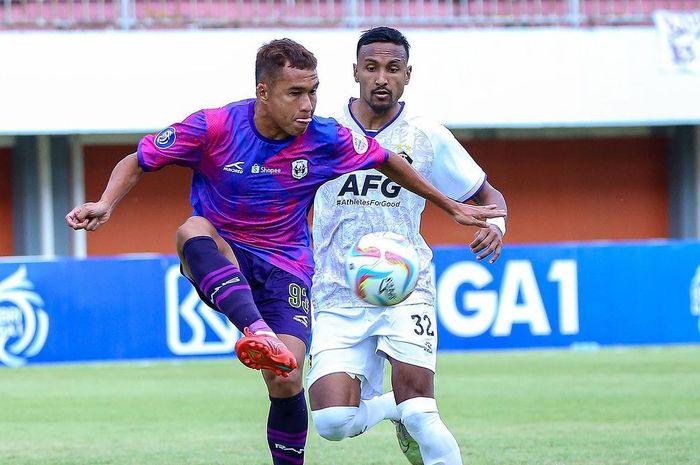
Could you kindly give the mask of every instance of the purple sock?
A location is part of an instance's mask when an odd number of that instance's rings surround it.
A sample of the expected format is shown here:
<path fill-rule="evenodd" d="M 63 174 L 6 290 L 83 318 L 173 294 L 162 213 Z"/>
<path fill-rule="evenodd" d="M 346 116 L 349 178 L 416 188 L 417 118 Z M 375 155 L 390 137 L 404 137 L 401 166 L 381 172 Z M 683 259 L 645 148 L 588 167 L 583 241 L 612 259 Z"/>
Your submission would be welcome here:
<path fill-rule="evenodd" d="M 215 241 L 207 236 L 198 236 L 188 239 L 183 246 L 183 254 L 188 265 L 193 279 L 201 293 L 208 297 L 218 310 L 227 316 L 230 321 L 241 331 L 253 324 L 267 326 L 262 319 L 257 307 L 254 302 L 249 284 L 239 269 L 220 253 Z"/>
<path fill-rule="evenodd" d="M 276 398 L 270 397 L 271 404 L 268 419 L 267 431 L 268 441 L 274 465 L 302 465 L 304 461 L 304 450 L 308 427 L 308 415 L 303 388 L 300 393 L 288 398 Z"/>

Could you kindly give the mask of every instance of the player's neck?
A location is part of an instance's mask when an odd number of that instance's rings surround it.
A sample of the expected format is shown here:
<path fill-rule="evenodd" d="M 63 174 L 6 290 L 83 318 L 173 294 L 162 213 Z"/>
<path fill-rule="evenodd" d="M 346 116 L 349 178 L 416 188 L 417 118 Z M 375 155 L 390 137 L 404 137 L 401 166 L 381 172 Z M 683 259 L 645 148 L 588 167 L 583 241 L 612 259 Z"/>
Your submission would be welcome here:
<path fill-rule="evenodd" d="M 350 107 L 353 115 L 366 131 L 377 131 L 381 129 L 394 119 L 401 110 L 401 104 L 398 102 L 389 109 L 383 112 L 377 112 L 370 107 L 363 99 L 357 99 L 352 102 Z"/>
<path fill-rule="evenodd" d="M 255 128 L 259 134 L 268 139 L 275 140 L 283 140 L 290 137 L 290 135 L 279 127 L 270 116 L 267 109 L 264 105 L 260 105 L 256 102 L 254 107 L 253 122 Z"/>

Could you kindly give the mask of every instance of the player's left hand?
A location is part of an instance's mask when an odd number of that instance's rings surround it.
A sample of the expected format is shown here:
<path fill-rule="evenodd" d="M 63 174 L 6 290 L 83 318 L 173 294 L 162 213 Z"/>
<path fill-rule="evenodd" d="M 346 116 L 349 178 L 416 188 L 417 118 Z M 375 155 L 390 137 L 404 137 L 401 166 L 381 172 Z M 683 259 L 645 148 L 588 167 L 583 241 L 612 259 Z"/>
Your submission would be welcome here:
<path fill-rule="evenodd" d="M 479 228 L 475 234 L 474 240 L 469 244 L 472 251 L 476 256 L 477 260 L 482 260 L 490 255 L 489 263 L 494 263 L 499 257 L 501 253 L 503 235 L 500 229 L 496 225 L 490 224 L 485 228 Z"/>
<path fill-rule="evenodd" d="M 464 225 L 471 225 L 483 228 L 488 228 L 489 224 L 484 220 L 491 218 L 506 217 L 506 211 L 498 208 L 498 206 L 494 204 L 486 205 L 473 205 L 464 203 L 454 202 L 454 209 L 452 212 L 452 216 L 457 223 Z"/>

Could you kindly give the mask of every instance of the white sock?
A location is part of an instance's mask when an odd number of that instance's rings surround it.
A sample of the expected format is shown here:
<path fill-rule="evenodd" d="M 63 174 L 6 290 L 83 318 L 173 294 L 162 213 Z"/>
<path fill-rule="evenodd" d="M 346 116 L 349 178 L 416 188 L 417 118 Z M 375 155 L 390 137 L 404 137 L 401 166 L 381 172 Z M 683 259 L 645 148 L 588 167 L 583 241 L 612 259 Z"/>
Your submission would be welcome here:
<path fill-rule="evenodd" d="M 463 465 L 458 444 L 439 416 L 435 399 L 424 397 L 417 397 L 405 401 L 398 405 L 397 409 L 401 416 L 401 420 L 409 433 L 416 441 L 419 446 L 424 465 Z"/>
<path fill-rule="evenodd" d="M 362 400 L 360 407 L 364 403 L 368 411 L 372 412 L 376 411 L 376 416 L 380 418 L 370 425 L 370 427 L 380 421 L 385 419 L 399 421 L 400 417 L 395 400 L 393 391 L 391 391 L 379 396 L 374 397 L 370 399 Z"/>
<path fill-rule="evenodd" d="M 256 335 L 268 335 L 279 339 L 277 335 L 272 331 L 261 330 L 253 334 Z"/>

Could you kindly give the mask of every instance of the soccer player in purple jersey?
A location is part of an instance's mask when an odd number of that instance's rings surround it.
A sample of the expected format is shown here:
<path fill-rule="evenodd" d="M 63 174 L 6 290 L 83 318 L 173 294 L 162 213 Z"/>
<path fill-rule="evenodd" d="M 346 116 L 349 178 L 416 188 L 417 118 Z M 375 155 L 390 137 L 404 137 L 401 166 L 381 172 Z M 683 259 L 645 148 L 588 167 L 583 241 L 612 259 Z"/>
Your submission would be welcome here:
<path fill-rule="evenodd" d="M 458 203 L 445 197 L 416 172 L 399 156 L 380 147 L 374 140 L 350 131 L 333 120 L 314 116 L 318 81 L 315 57 L 302 46 L 286 38 L 261 46 L 256 59 L 256 97 L 215 109 L 202 110 L 156 134 L 143 137 L 136 152 L 126 156 L 115 167 L 100 200 L 78 206 L 65 216 L 70 228 L 94 231 L 108 220 L 114 208 L 145 173 L 174 163 L 194 171 L 190 198 L 194 213 L 177 231 L 176 240 L 183 273 L 191 280 L 204 302 L 223 313 L 245 335 L 235 344 L 238 357 L 246 366 L 261 370 L 270 396 L 267 436 L 274 465 L 302 465 L 308 424 L 301 369 L 297 369 L 297 360 L 304 361 L 310 333 L 309 296 L 313 266 L 307 217 L 317 189 L 325 182 L 350 171 L 376 168 L 396 182 L 434 202 L 461 224 L 485 226 L 486 219 L 505 215 L 494 206 L 478 207 Z"/>

